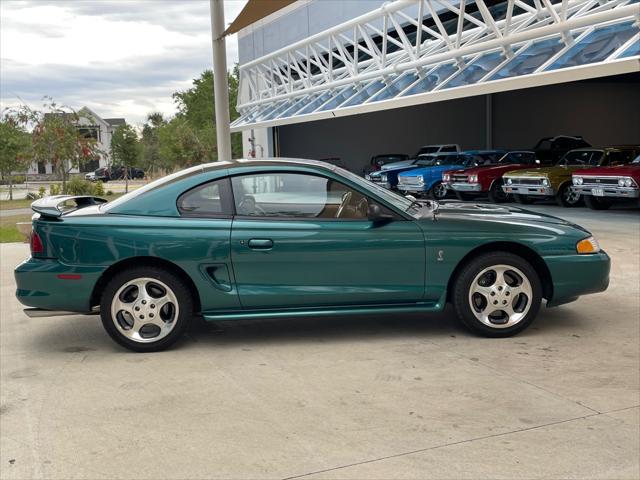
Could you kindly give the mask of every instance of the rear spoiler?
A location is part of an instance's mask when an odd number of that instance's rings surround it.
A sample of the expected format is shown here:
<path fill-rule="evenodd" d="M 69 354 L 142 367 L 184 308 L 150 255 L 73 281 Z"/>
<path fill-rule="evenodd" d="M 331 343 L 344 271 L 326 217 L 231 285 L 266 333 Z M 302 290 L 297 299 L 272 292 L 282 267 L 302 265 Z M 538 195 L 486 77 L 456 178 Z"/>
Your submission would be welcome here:
<path fill-rule="evenodd" d="M 64 213 L 99 204 L 106 203 L 107 200 L 99 197 L 87 196 L 56 195 L 47 197 L 37 200 L 30 205 L 33 211 L 42 215 L 50 217 L 61 217 Z M 69 202 L 75 202 L 75 206 L 64 205 Z"/>

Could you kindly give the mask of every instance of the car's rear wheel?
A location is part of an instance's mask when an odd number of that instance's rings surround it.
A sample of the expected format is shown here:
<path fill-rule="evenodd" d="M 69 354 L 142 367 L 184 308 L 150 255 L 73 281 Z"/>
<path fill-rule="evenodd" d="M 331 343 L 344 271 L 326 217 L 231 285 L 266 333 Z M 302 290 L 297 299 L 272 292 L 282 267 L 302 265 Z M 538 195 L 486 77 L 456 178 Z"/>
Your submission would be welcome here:
<path fill-rule="evenodd" d="M 445 198 L 447 194 L 447 188 L 441 181 L 437 181 L 431 188 L 428 193 L 428 196 L 436 200 L 440 200 Z"/>
<path fill-rule="evenodd" d="M 559 206 L 566 207 L 568 208 L 577 206 L 580 203 L 581 197 L 580 193 L 576 192 L 569 183 L 564 183 L 560 188 L 555 198 L 556 202 Z"/>
<path fill-rule="evenodd" d="M 542 289 L 540 280 L 534 268 L 523 258 L 507 252 L 491 252 L 476 257 L 463 267 L 455 282 L 452 297 L 454 307 L 458 317 L 469 329 L 479 334 L 490 337 L 504 337 L 516 334 L 528 327 L 537 315 L 542 299 Z"/>
<path fill-rule="evenodd" d="M 492 184 L 488 193 L 489 200 L 494 203 L 501 203 L 509 201 L 511 196 L 510 194 L 505 192 L 502 187 L 503 183 L 502 179 L 496 179 Z"/>
<path fill-rule="evenodd" d="M 180 278 L 169 272 L 156 267 L 138 267 L 125 270 L 115 275 L 108 283 L 103 292 L 100 308 L 103 326 L 111 337 L 119 344 L 134 351 L 141 352 L 157 351 L 167 348 L 180 338 L 185 331 L 193 314 L 193 300 L 189 289 Z"/>
<path fill-rule="evenodd" d="M 531 204 L 532 200 L 530 196 L 519 194 L 514 194 L 513 196 L 516 202 L 520 204 Z"/>
<path fill-rule="evenodd" d="M 587 207 L 594 210 L 605 210 L 611 207 L 613 202 L 609 199 L 598 198 L 590 195 L 585 195 L 584 200 Z"/>

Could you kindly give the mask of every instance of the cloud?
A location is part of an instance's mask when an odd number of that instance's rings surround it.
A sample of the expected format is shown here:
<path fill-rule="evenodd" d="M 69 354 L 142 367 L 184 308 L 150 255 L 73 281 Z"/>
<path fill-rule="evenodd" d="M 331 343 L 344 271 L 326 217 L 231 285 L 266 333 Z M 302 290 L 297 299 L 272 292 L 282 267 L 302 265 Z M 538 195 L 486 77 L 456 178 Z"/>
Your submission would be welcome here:
<path fill-rule="evenodd" d="M 43 95 L 51 96 L 59 103 L 78 108 L 86 105 L 105 117 L 120 116 L 135 124 L 143 121 L 147 113 L 156 110 L 170 115 L 176 111 L 170 94 L 190 85 L 192 79 L 211 66 L 211 50 L 209 1 L 188 1 L 179 2 L 152 0 L 143 2 L 123 1 L 47 1 L 3 2 L 0 35 L 1 54 L 0 101 L 3 106 L 14 104 L 20 99 L 35 106 L 40 105 Z M 225 2 L 227 23 L 234 19 L 247 0 Z M 227 42 L 229 68 L 237 60 L 237 40 L 231 37 Z"/>

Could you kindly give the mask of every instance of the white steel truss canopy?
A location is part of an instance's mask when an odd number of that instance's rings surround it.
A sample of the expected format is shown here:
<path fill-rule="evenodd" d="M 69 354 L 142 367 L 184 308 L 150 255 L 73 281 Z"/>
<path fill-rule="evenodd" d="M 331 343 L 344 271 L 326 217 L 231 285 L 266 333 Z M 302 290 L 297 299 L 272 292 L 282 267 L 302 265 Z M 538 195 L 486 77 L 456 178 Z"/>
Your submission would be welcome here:
<path fill-rule="evenodd" d="M 397 0 L 376 10 L 248 63 L 240 67 L 239 117 L 231 126 L 233 131 L 311 121 L 483 94 L 624 73 L 640 71 L 640 5 L 637 0 L 510 0 L 489 6 L 482 0 Z"/>

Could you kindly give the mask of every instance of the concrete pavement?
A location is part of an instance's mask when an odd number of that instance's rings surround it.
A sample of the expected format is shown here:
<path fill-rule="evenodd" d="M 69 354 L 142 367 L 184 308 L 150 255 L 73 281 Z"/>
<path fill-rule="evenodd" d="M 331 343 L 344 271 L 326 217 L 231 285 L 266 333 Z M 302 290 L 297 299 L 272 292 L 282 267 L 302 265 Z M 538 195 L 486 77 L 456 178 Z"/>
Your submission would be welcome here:
<path fill-rule="evenodd" d="M 452 312 L 426 317 L 420 315 L 225 322 L 220 329 L 199 322 L 174 350 L 153 354 L 132 354 L 116 346 L 104 333 L 97 317 L 26 318 L 14 297 L 12 267 L 28 254 L 26 245 L 1 245 L 0 394 L 0 475 L 1 479 L 160 478 L 180 479 L 217 478 L 411 479 L 426 478 L 639 478 L 640 398 L 640 216 L 635 212 L 600 212 L 534 207 L 576 221 L 591 229 L 614 260 L 610 290 L 555 309 L 542 310 L 534 326 L 515 338 L 496 340 L 474 337 L 454 323 Z"/>

